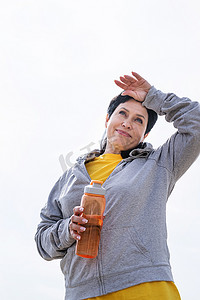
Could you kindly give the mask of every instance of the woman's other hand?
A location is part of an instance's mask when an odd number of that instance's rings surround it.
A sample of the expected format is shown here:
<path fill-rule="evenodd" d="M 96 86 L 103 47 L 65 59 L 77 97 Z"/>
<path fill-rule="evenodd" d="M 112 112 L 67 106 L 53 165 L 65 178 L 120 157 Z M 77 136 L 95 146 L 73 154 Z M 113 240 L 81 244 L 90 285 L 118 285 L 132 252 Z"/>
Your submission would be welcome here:
<path fill-rule="evenodd" d="M 116 80 L 113 81 L 117 84 L 115 85 L 117 85 L 125 91 L 121 94 L 124 96 L 127 95 L 134 98 L 134 99 L 139 101 L 142 102 L 144 101 L 147 94 L 151 86 L 147 81 L 138 74 L 136 72 L 132 72 L 132 75 L 134 76 L 125 75 L 120 77 L 120 81 Z"/>
<path fill-rule="evenodd" d="M 71 220 L 69 226 L 70 233 L 72 237 L 76 240 L 80 240 L 81 239 L 81 235 L 79 235 L 87 229 L 82 225 L 85 225 L 88 221 L 89 220 L 85 219 L 83 214 L 84 208 L 80 206 L 75 206 L 73 210 L 74 214 L 72 215 Z"/>

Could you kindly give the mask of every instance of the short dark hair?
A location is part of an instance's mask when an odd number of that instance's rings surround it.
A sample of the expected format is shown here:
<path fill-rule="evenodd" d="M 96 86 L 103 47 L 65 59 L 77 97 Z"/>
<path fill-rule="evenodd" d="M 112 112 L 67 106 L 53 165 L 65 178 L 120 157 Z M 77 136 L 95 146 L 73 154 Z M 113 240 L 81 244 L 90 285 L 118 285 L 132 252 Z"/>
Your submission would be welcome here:
<path fill-rule="evenodd" d="M 124 103 L 132 99 L 138 102 L 140 102 L 131 97 L 127 95 L 123 96 L 120 93 L 119 95 L 114 97 L 111 101 L 109 105 L 107 111 L 109 119 L 110 118 L 114 111 L 118 106 L 119 104 Z M 152 129 L 155 124 L 157 120 L 158 116 L 156 112 L 150 109 L 146 108 L 148 113 L 148 120 L 147 127 L 145 133 L 145 134 L 149 133 L 151 129 Z"/>

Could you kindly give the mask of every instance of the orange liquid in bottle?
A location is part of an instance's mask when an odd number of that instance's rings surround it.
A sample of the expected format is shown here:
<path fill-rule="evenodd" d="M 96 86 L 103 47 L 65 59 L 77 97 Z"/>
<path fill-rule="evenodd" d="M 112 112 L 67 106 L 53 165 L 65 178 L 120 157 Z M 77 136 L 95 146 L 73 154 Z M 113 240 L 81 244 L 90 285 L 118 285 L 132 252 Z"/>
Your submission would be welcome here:
<path fill-rule="evenodd" d="M 87 229 L 79 235 L 81 235 L 81 240 L 77 241 L 76 248 L 76 254 L 82 257 L 89 258 L 94 258 L 97 256 L 100 239 L 101 229 L 103 225 L 103 215 L 105 208 L 105 198 L 103 194 L 92 194 L 92 188 L 90 193 L 86 192 L 84 194 L 81 201 L 81 204 L 84 208 L 84 213 L 81 215 L 88 220 L 88 223 L 83 226 Z M 99 181 L 91 181 L 92 184 L 96 183 L 101 184 L 103 183 Z"/>
<path fill-rule="evenodd" d="M 86 227 L 86 231 L 82 233 L 81 234 L 81 240 L 77 242 L 76 254 L 77 254 L 82 257 L 88 258 L 92 258 L 97 257 L 100 238 L 101 229 L 103 222 L 102 217 L 98 215 L 85 215 L 84 213 L 84 217 L 88 220 L 88 223 L 84 226 Z"/>

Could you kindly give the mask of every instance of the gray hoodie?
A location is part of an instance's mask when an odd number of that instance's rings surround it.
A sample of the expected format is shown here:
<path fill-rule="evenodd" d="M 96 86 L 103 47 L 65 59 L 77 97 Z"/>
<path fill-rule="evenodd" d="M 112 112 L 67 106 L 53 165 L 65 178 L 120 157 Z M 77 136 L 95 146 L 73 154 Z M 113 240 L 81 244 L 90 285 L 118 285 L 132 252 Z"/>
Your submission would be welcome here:
<path fill-rule="evenodd" d="M 173 281 L 169 259 L 169 253 L 167 243 L 166 214 L 166 202 L 173 189 L 176 182 L 186 171 L 195 160 L 200 152 L 200 106 L 198 102 L 193 102 L 187 98 L 179 98 L 173 94 L 165 94 L 152 87 L 148 93 L 142 105 L 155 111 L 160 115 L 165 115 L 166 121 L 173 122 L 177 132 L 155 151 L 150 144 L 143 143 L 143 147 L 133 150 L 128 158 L 122 160 L 107 179 L 103 185 L 106 190 L 106 201 L 105 218 L 102 230 L 98 256 L 93 259 L 81 258 L 75 254 L 75 241 L 70 235 L 68 226 L 75 206 L 79 205 L 85 186 L 89 184 L 91 179 L 84 164 L 94 157 L 90 155 L 81 156 L 72 168 L 65 172 L 55 185 L 50 193 L 47 205 L 41 211 L 41 222 L 38 226 L 35 238 L 40 255 L 47 260 L 61 258 L 61 268 L 65 277 L 66 295 L 65 299 L 72 300 L 82 299 L 99 296 L 145 282 L 158 281 Z"/>

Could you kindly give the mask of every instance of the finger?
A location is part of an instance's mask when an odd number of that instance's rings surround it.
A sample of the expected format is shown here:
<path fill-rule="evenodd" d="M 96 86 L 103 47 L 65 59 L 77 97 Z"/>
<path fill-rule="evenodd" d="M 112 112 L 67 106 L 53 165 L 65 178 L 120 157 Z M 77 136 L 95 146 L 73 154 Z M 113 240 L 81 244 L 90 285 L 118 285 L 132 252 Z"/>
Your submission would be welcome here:
<path fill-rule="evenodd" d="M 120 77 L 120 80 L 127 85 L 130 84 L 130 81 L 127 79 L 123 77 Z"/>
<path fill-rule="evenodd" d="M 78 224 L 72 223 L 70 223 L 69 227 L 71 236 L 76 240 L 80 240 L 81 238 L 81 233 L 83 233 L 86 229 L 85 227 Z"/>
<path fill-rule="evenodd" d="M 79 240 L 81 239 L 81 235 L 76 232 L 72 230 L 70 230 L 70 233 L 73 238 L 78 241 Z"/>
<path fill-rule="evenodd" d="M 83 214 L 84 208 L 81 206 L 77 206 L 73 208 L 74 215 L 80 215 L 82 212 Z"/>
<path fill-rule="evenodd" d="M 81 233 L 85 231 L 86 229 L 86 227 L 73 223 L 70 225 L 71 232 L 72 231 L 73 231 L 77 233 Z"/>
<path fill-rule="evenodd" d="M 121 88 L 123 89 L 127 89 L 127 85 L 126 85 L 121 82 L 117 80 L 114 80 L 115 84 Z"/>
<path fill-rule="evenodd" d="M 120 95 L 125 96 L 126 96 L 126 95 L 131 97 L 134 98 L 135 98 L 136 94 L 134 91 L 130 90 L 127 90 L 125 91 Z"/>
<path fill-rule="evenodd" d="M 134 77 L 128 75 L 124 75 L 124 77 L 132 83 L 138 82 L 137 81 L 137 80 L 133 78 Z"/>
<path fill-rule="evenodd" d="M 133 77 L 134 76 L 139 80 L 145 79 L 141 77 L 138 73 L 134 72 L 132 72 Z"/>
<path fill-rule="evenodd" d="M 85 224 L 89 222 L 88 221 L 86 218 L 80 216 L 72 215 L 71 220 L 72 224 L 73 223 Z"/>
<path fill-rule="evenodd" d="M 120 94 L 123 96 L 128 95 L 130 91 L 128 90 L 125 91 Z"/>

